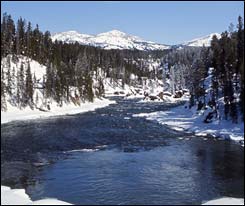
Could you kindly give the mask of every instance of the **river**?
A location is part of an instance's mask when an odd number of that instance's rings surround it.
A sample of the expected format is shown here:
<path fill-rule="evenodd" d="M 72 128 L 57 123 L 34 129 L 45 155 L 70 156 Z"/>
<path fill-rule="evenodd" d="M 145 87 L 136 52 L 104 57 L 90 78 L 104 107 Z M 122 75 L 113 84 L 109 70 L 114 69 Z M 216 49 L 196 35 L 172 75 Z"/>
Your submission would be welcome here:
<path fill-rule="evenodd" d="M 80 114 L 55 117 L 44 119 L 24 121 L 16 121 L 1 125 L 1 184 L 15 188 L 24 188 L 33 200 L 49 197 L 58 199 L 75 204 L 172 204 L 200 204 L 204 201 L 225 196 L 244 198 L 244 148 L 234 142 L 217 140 L 174 131 L 163 125 L 138 117 L 131 117 L 134 114 L 166 110 L 174 105 L 159 103 L 139 103 L 137 99 L 126 100 L 121 97 L 114 97 L 117 103 L 95 111 Z"/>

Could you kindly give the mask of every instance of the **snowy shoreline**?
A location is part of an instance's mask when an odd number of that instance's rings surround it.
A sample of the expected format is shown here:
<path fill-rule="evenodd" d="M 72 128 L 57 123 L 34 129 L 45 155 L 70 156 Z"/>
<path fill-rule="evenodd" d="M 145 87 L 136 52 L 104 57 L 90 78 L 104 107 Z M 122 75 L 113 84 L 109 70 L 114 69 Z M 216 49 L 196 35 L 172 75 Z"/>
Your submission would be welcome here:
<path fill-rule="evenodd" d="M 244 205 L 244 199 L 242 198 L 238 198 L 226 197 L 222 197 L 224 198 L 214 199 L 216 200 L 211 200 L 202 204 L 203 205 Z"/>
<path fill-rule="evenodd" d="M 236 124 L 231 123 L 231 121 L 225 120 L 216 120 L 210 123 L 204 123 L 203 121 L 208 112 L 210 112 L 209 109 L 203 111 L 197 112 L 195 106 L 191 109 L 186 108 L 188 105 L 182 105 L 173 108 L 167 111 L 161 111 L 150 113 L 146 113 L 134 114 L 133 117 L 143 117 L 149 120 L 156 121 L 161 124 L 169 126 L 172 129 L 177 130 L 175 131 L 191 132 L 198 136 L 204 136 L 216 138 L 222 140 L 233 140 L 240 143 L 244 147 L 244 126 L 243 122 Z"/>
<path fill-rule="evenodd" d="M 1 186 L 1 205 L 72 205 L 72 204 L 52 198 L 48 198 L 35 201 L 32 201 L 28 195 L 26 193 L 24 189 L 12 189 L 8 187 L 4 186 Z M 202 205 L 244 205 L 244 199 L 242 198 L 238 198 L 225 197 L 217 199 L 208 201 L 203 203 Z"/>
<path fill-rule="evenodd" d="M 28 195 L 26 193 L 24 189 L 12 189 L 8 187 L 4 186 L 1 186 L 1 205 L 70 205 L 72 204 L 62 201 L 53 198 L 49 198 L 35 201 L 32 201 Z"/>
<path fill-rule="evenodd" d="M 115 104 L 117 102 L 108 99 L 102 98 L 104 99 L 95 99 L 93 103 L 90 102 L 82 103 L 81 106 L 77 106 L 73 104 L 66 104 L 61 107 L 55 106 L 52 107 L 50 111 L 41 111 L 36 109 L 34 110 L 30 110 L 32 109 L 28 108 L 21 110 L 15 107 L 11 107 L 7 112 L 2 112 L 1 117 L 1 124 L 8 123 L 12 121 L 21 120 L 26 120 L 52 117 L 56 116 L 67 115 L 82 113 L 90 111 L 94 111 L 96 109 L 100 108 L 105 107 L 111 104 Z"/>

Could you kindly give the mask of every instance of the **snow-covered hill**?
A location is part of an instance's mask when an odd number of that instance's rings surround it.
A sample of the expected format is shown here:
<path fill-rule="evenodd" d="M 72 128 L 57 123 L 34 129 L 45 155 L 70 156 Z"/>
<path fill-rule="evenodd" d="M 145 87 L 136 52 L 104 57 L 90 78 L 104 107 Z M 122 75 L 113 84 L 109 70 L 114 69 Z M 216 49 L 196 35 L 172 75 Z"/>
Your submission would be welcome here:
<path fill-rule="evenodd" d="M 198 47 L 202 47 L 203 45 L 207 47 L 211 45 L 211 41 L 214 35 L 216 35 L 218 39 L 222 36 L 218 33 L 213 33 L 211 34 L 210 34 L 206 36 L 194 39 L 190 41 L 187 41 L 181 44 L 181 45 L 186 46 Z"/>
<path fill-rule="evenodd" d="M 12 82 L 11 90 L 13 95 L 6 94 L 6 109 L 1 114 L 1 123 L 6 123 L 11 121 L 20 120 L 34 119 L 39 118 L 46 118 L 52 116 L 81 113 L 83 112 L 92 111 L 98 108 L 104 107 L 116 102 L 103 98 L 95 98 L 93 103 L 89 102 L 76 101 L 76 103 L 72 102 L 65 102 L 61 105 L 57 103 L 54 99 L 50 98 L 46 99 L 44 95 L 43 84 L 43 80 L 46 75 L 46 66 L 42 65 L 36 61 L 32 59 L 25 56 L 19 55 L 18 57 L 14 57 L 11 54 L 1 60 L 1 67 L 2 71 L 1 75 L 5 76 L 4 81 L 5 85 L 8 85 L 7 74 L 9 70 Z M 21 65 L 23 65 L 24 73 L 26 72 L 28 65 L 29 62 L 32 75 L 37 80 L 34 82 L 33 101 L 33 106 L 32 108 L 28 106 L 20 108 L 18 106 L 16 98 L 17 96 L 17 85 L 18 83 L 17 78 Z M 74 87 L 70 87 L 71 98 L 76 96 L 74 94 L 76 89 Z M 93 79 L 93 90 L 97 83 L 95 79 Z"/>
<path fill-rule="evenodd" d="M 181 48 L 184 46 L 200 47 L 205 46 L 210 46 L 211 41 L 213 36 L 215 35 L 219 38 L 222 36 L 218 33 L 212 33 L 206 36 L 187 41 L 181 44 L 175 45 L 170 46 L 170 45 L 156 43 L 151 41 L 146 41 L 139 37 L 127 34 L 123 32 L 116 30 L 111 31 L 107 32 L 96 35 L 92 35 L 82 34 L 76 31 L 70 31 L 58 33 L 55 34 L 51 37 L 53 41 L 57 40 L 62 41 L 66 43 L 73 43 L 78 42 L 79 44 L 100 47 L 107 50 L 112 49 L 125 49 L 149 51 L 150 50 L 163 50 L 173 48 Z"/>
<path fill-rule="evenodd" d="M 168 49 L 171 47 L 170 46 L 149 41 L 144 40 L 139 37 L 127 34 L 123 32 L 117 30 L 113 30 L 108 32 L 97 34 L 99 35 L 93 35 L 81 34 L 75 31 L 71 31 L 54 34 L 51 39 L 54 41 L 56 40 L 61 41 L 68 43 L 73 43 L 77 42 L 84 45 L 88 45 L 93 46 L 100 47 L 104 49 L 130 49 L 134 50 L 134 49 L 147 51 L 148 50 L 161 50 Z"/>

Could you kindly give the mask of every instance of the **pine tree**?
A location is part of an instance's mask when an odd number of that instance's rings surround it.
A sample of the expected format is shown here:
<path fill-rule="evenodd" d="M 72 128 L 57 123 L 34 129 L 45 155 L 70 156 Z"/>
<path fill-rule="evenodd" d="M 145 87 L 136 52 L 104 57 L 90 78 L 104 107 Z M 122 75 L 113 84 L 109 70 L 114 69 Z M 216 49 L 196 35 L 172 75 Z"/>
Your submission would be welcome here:
<path fill-rule="evenodd" d="M 175 77 L 174 66 L 171 66 L 170 69 L 170 86 L 171 92 L 174 96 L 175 94 Z"/>
<path fill-rule="evenodd" d="M 32 51 L 31 42 L 32 44 L 32 27 L 30 22 L 28 22 L 27 30 L 26 33 L 25 37 L 26 37 L 25 41 L 27 53 L 25 54 L 29 57 L 31 57 Z"/>
<path fill-rule="evenodd" d="M 99 77 L 98 82 L 98 89 L 97 87 L 98 91 L 97 97 L 98 95 L 98 97 L 102 97 L 104 94 L 105 93 L 103 81 L 101 77 Z"/>
<path fill-rule="evenodd" d="M 16 51 L 17 55 L 22 54 L 26 54 L 25 37 L 25 28 L 26 24 L 25 19 L 24 21 L 21 17 L 17 22 L 16 40 Z"/>
<path fill-rule="evenodd" d="M 10 15 L 7 15 L 7 13 L 4 13 L 2 18 L 1 29 L 1 57 L 4 57 L 13 52 L 14 39 L 15 33 L 15 28 L 14 23 Z"/>
<path fill-rule="evenodd" d="M 25 85 L 25 102 L 26 106 L 28 104 L 33 110 L 33 92 L 34 94 L 33 83 L 31 71 L 30 64 L 28 61 L 26 72 Z"/>
<path fill-rule="evenodd" d="M 1 58 L 5 57 L 7 53 L 7 45 L 8 47 L 7 40 L 7 13 L 3 13 L 1 25 Z"/>
<path fill-rule="evenodd" d="M 7 74 L 7 85 L 6 89 L 9 96 L 11 97 L 12 95 L 13 81 L 13 76 L 11 76 L 11 72 L 10 71 L 11 67 L 9 65 L 7 72 L 6 76 Z"/>
<path fill-rule="evenodd" d="M 25 103 L 25 93 L 24 95 L 25 90 L 24 75 L 24 67 L 22 62 L 19 70 L 17 73 L 17 90 L 16 94 L 17 92 L 16 100 L 17 106 L 21 109 L 26 106 Z"/>
<path fill-rule="evenodd" d="M 1 71 L 1 111 L 5 111 L 7 110 L 6 95 L 6 90 L 5 77 L 3 69 Z"/>
<path fill-rule="evenodd" d="M 35 104 L 37 107 L 39 103 L 39 99 L 38 92 L 36 92 L 35 100 Z"/>
<path fill-rule="evenodd" d="M 93 89 L 93 81 L 90 75 L 89 74 L 85 74 L 85 83 L 84 94 L 84 98 L 90 102 L 93 102 L 94 98 Z"/>
<path fill-rule="evenodd" d="M 219 56 L 220 58 L 220 48 L 219 41 L 216 35 L 214 35 L 212 40 L 211 43 L 211 48 L 213 52 L 212 65 L 213 69 L 214 67 L 213 74 L 212 82 L 213 92 L 213 99 L 218 99 L 219 93 L 218 93 L 220 85 L 219 86 L 220 71 L 219 67 L 220 61 Z"/>
<path fill-rule="evenodd" d="M 241 16 L 238 17 L 238 22 L 237 29 L 238 27 L 237 36 L 237 63 L 236 72 L 240 74 L 240 93 L 239 98 L 240 96 L 240 105 L 243 116 L 243 120 L 244 118 L 244 29 L 243 20 Z"/>
<path fill-rule="evenodd" d="M 52 64 L 48 63 L 47 67 L 46 68 L 46 74 L 45 89 L 45 98 L 49 98 L 52 97 L 52 93 L 54 85 L 54 73 Z"/>

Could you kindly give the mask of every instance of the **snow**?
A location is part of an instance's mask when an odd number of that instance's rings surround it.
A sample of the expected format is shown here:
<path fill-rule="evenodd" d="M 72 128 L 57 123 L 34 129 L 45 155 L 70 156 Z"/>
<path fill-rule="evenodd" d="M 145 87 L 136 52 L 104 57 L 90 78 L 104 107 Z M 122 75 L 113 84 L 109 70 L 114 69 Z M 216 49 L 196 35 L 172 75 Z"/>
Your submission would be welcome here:
<path fill-rule="evenodd" d="M 95 149 L 80 149 L 74 150 L 66 151 L 63 153 L 68 153 L 81 152 L 94 152 L 100 150 L 97 148 Z"/>
<path fill-rule="evenodd" d="M 117 102 L 110 100 L 106 99 L 102 98 L 104 99 L 95 99 L 94 103 L 89 102 L 83 103 L 79 106 L 74 105 L 73 103 L 68 104 L 64 104 L 61 108 L 54 103 L 50 105 L 51 109 L 50 111 L 48 110 L 44 112 L 36 109 L 32 110 L 30 108 L 26 108 L 22 110 L 19 109 L 8 104 L 8 108 L 7 112 L 2 112 L 1 117 L 1 124 L 4 123 L 17 120 L 25 120 L 41 118 L 47 118 L 52 116 L 56 116 L 73 114 L 82 113 L 90 111 L 94 111 L 96 109 L 108 106 L 108 105 L 116 103 Z"/>
<path fill-rule="evenodd" d="M 69 203 L 55 199 L 45 199 L 36 201 L 32 201 L 28 195 L 26 194 L 24 189 L 10 189 L 10 188 L 5 186 L 1 186 L 1 205 L 71 205 Z"/>
<path fill-rule="evenodd" d="M 143 39 L 137 36 L 130 35 L 120 31 L 116 30 L 106 32 L 95 35 L 82 34 L 76 31 L 69 31 L 58 33 L 52 34 L 52 41 L 56 40 L 61 41 L 68 43 L 73 43 L 78 42 L 79 44 L 100 47 L 104 49 L 126 49 L 149 50 L 163 50 L 172 48 L 170 45 L 161 44 L 150 41 L 143 40 Z M 207 47 L 210 46 L 212 38 L 215 34 L 219 38 L 222 36 L 218 33 L 211 33 L 211 34 L 185 42 L 181 44 L 172 46 L 177 46 L 178 50 L 184 46 L 202 47 L 203 45 Z"/>
<path fill-rule="evenodd" d="M 125 120 L 130 120 L 132 118 L 128 117 L 124 117 Z"/>
<path fill-rule="evenodd" d="M 62 41 L 68 43 L 73 43 L 77 42 L 84 45 L 88 45 L 93 46 L 100 47 L 104 49 L 127 49 L 148 50 L 161 50 L 168 49 L 171 47 L 170 46 L 162 44 L 158 44 L 150 41 L 146 41 L 142 39 L 139 37 L 127 34 L 123 32 L 117 30 L 113 30 L 111 31 L 102 33 L 95 35 L 80 34 L 79 32 L 74 31 L 70 31 L 58 33 L 52 35 L 52 41 L 59 40 L 57 41 Z"/>
<path fill-rule="evenodd" d="M 231 139 L 239 142 L 244 140 L 244 126 L 243 122 L 236 124 L 232 124 L 231 121 L 225 120 L 217 120 L 213 122 L 209 123 L 204 123 L 203 121 L 206 115 L 209 110 L 197 112 L 195 107 L 192 108 L 194 109 L 184 108 L 188 105 L 183 105 L 171 109 L 167 111 L 162 111 L 150 113 L 143 113 L 132 115 L 135 117 L 144 117 L 149 120 L 153 120 L 158 122 L 161 124 L 166 125 L 177 131 L 189 131 L 195 133 L 196 135 L 203 136 L 207 135 L 209 136 L 218 137 L 222 139 Z"/>
<path fill-rule="evenodd" d="M 32 201 L 28 195 L 26 194 L 24 189 L 12 189 L 8 187 L 4 186 L 1 186 L 1 205 L 71 205 L 71 204 L 66 202 L 51 198 L 41 199 L 43 200 Z M 208 201 L 202 204 L 203 205 L 244 205 L 244 200 L 245 199 L 241 198 L 224 197 L 217 199 Z"/>
<path fill-rule="evenodd" d="M 17 73 L 22 63 L 23 64 L 24 72 L 27 68 L 28 62 L 29 62 L 32 74 L 35 75 L 38 82 L 37 85 L 38 88 L 35 88 L 33 97 L 35 104 L 33 111 L 29 106 L 22 109 L 17 108 L 16 106 L 14 97 L 9 97 L 7 94 L 7 111 L 2 111 L 1 116 L 1 123 L 6 123 L 11 121 L 20 120 L 26 120 L 40 118 L 47 118 L 47 117 L 81 113 L 89 111 L 94 111 L 95 109 L 104 107 L 116 102 L 104 98 L 98 99 L 100 98 L 95 98 L 93 103 L 89 102 L 80 103 L 80 105 L 76 105 L 73 103 L 63 103 L 62 107 L 58 106 L 56 102 L 49 98 L 46 103 L 46 101 L 43 95 L 42 89 L 38 89 L 43 87 L 42 86 L 43 77 L 46 73 L 46 66 L 40 64 L 36 61 L 22 55 L 18 55 L 18 60 L 14 60 L 12 56 L 9 55 L 1 60 L 1 65 L 3 69 L 3 72 L 7 73 L 9 67 L 15 71 L 13 78 L 16 83 L 16 79 Z M 71 96 L 75 97 L 74 96 L 75 88 L 70 87 Z M 47 109 L 47 102 L 50 106 L 50 110 Z M 38 102 L 36 102 L 36 98 L 38 95 Z M 94 80 L 95 84 L 97 82 Z"/>
<path fill-rule="evenodd" d="M 244 205 L 244 199 L 240 198 L 222 197 L 224 198 L 218 198 L 220 199 L 213 200 L 206 202 L 203 204 L 201 205 Z"/>
<path fill-rule="evenodd" d="M 123 88 L 122 83 L 122 79 L 119 79 L 116 81 L 110 78 L 105 78 L 103 82 L 105 91 L 105 94 L 107 97 L 112 96 L 123 96 L 130 95 L 129 98 L 131 97 L 135 98 L 137 96 L 143 97 L 143 96 L 137 93 L 136 90 L 137 88 L 143 95 L 142 89 L 138 87 L 141 85 L 139 85 L 131 86 L 127 84 L 125 84 Z"/>
<path fill-rule="evenodd" d="M 144 113 L 132 115 L 135 117 L 144 117 L 149 120 L 153 120 L 158 122 L 161 124 L 166 125 L 177 131 L 188 131 L 193 133 L 198 136 L 208 136 L 215 137 L 219 139 L 228 140 L 233 140 L 239 142 L 244 147 L 244 123 L 241 119 L 243 118 L 239 117 L 238 123 L 234 123 L 230 120 L 225 120 L 223 113 L 224 107 L 224 101 L 222 97 L 217 101 L 219 106 L 218 114 L 219 118 L 212 119 L 212 121 L 208 123 L 203 123 L 209 113 L 214 111 L 212 108 L 208 106 L 204 109 L 197 111 L 197 105 L 194 105 L 190 110 L 188 102 L 184 105 L 179 106 L 171 109 L 167 111 L 161 111 L 150 113 Z M 213 68 L 209 68 L 208 75 L 205 79 L 204 83 L 205 87 L 207 101 L 211 100 L 211 83 Z M 185 94 L 179 99 L 178 97 L 177 99 L 170 97 L 166 96 L 169 103 L 174 103 L 179 100 L 188 100 L 189 96 Z"/>
<path fill-rule="evenodd" d="M 32 59 L 25 56 L 21 55 L 18 56 L 18 61 L 16 62 L 13 61 L 13 59 L 12 55 L 9 55 L 5 58 L 1 59 L 1 65 L 3 69 L 4 72 L 7 72 L 8 68 L 14 69 L 15 71 L 15 76 L 17 76 L 17 72 L 21 66 L 22 63 L 23 65 L 24 70 L 28 69 L 27 68 L 28 62 L 29 62 L 31 70 L 31 73 L 35 76 L 37 80 L 41 81 L 43 77 L 46 73 L 46 66 L 39 64 L 37 61 L 33 60 Z M 10 60 L 10 65 L 7 64 L 9 58 Z"/>
<path fill-rule="evenodd" d="M 206 36 L 194 39 L 193 40 L 184 42 L 182 45 L 189 46 L 198 47 L 202 47 L 204 45 L 206 47 L 212 46 L 211 45 L 211 41 L 214 35 L 216 35 L 218 39 L 222 37 L 221 36 L 219 33 L 212 33 Z"/>

